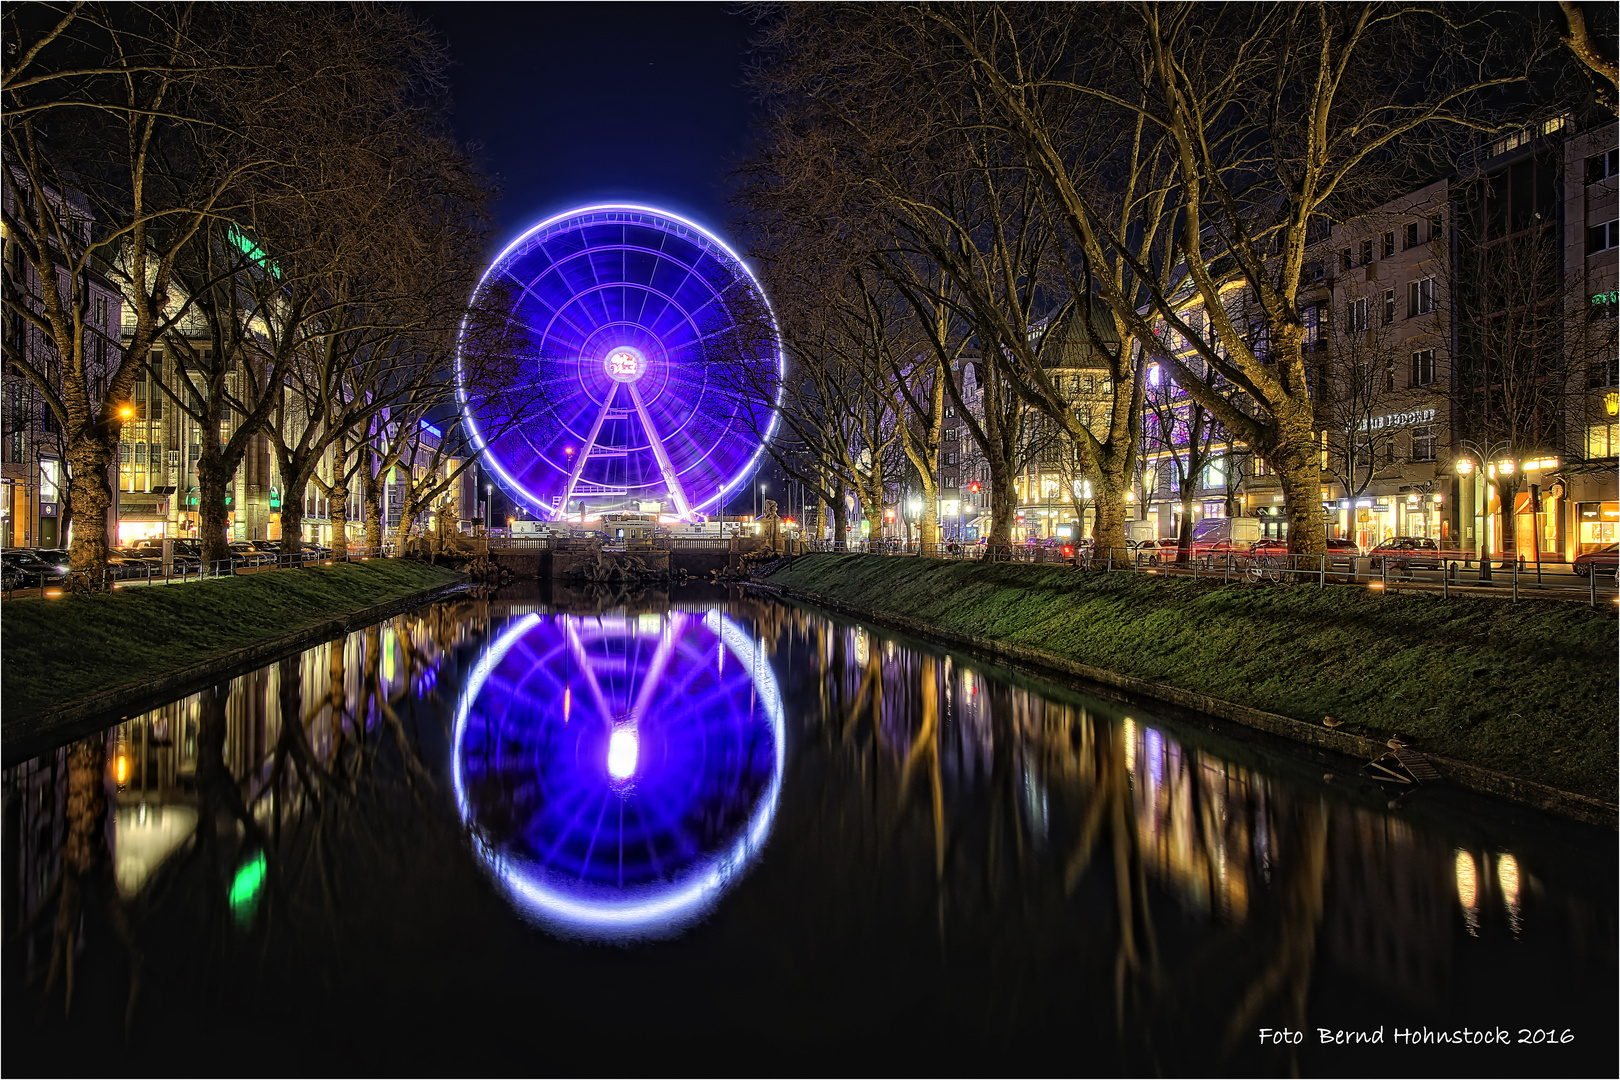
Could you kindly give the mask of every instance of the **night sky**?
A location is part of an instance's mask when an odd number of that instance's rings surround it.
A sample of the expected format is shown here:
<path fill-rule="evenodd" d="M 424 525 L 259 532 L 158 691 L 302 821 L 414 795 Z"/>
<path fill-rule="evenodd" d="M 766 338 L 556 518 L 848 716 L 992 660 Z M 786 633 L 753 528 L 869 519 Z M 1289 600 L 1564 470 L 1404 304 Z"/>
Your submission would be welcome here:
<path fill-rule="evenodd" d="M 498 205 L 497 251 L 537 221 L 573 207 L 601 201 L 642 202 L 684 215 L 731 241 L 726 193 L 728 171 L 748 150 L 749 95 L 741 83 L 750 21 L 721 3 L 423 3 L 411 5 L 445 36 L 456 65 L 451 73 L 455 128 L 462 140 L 481 144 L 484 167 L 499 178 L 504 194 Z"/>

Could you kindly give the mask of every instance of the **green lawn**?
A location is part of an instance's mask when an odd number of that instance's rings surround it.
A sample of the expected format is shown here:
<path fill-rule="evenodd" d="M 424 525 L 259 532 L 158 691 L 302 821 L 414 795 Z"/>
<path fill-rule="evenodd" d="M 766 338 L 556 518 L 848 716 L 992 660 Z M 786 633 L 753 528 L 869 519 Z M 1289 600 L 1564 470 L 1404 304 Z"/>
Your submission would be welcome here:
<path fill-rule="evenodd" d="M 44 707 L 157 674 L 305 628 L 375 604 L 456 580 L 458 575 L 446 569 L 395 559 L 267 572 L 189 584 L 132 588 L 93 598 L 16 599 L 0 604 L 0 696 L 7 718 L 26 716 Z"/>
<path fill-rule="evenodd" d="M 852 604 L 924 621 L 957 632 L 1042 649 L 1074 661 L 1191 690 L 1310 722 L 1329 714 L 1374 734 L 1397 730 L 1421 749 L 1613 801 L 1617 775 L 1617 618 L 1568 601 L 1445 598 L 1420 592 L 1383 595 L 1357 587 L 1221 585 L 1122 573 L 1089 574 L 1058 567 L 861 556 L 815 555 L 797 559 L 771 580 Z"/>

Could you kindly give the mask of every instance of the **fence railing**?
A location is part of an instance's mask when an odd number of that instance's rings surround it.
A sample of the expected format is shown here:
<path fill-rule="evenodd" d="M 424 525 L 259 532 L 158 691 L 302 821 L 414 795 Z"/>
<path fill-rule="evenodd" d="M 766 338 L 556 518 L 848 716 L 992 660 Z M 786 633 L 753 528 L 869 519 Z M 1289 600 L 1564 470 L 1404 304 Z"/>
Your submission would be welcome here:
<path fill-rule="evenodd" d="M 280 570 L 295 570 L 311 566 L 366 561 L 391 556 L 391 546 L 380 549 L 352 547 L 342 554 L 314 547 L 294 553 L 274 552 L 239 553 L 225 560 L 206 561 L 178 554 L 166 566 L 157 558 L 137 564 L 115 564 L 96 571 L 71 571 L 62 575 L 19 574 L 8 572 L 0 576 L 0 594 L 9 599 L 33 596 L 86 595 L 127 588 L 194 583 L 206 580 Z"/>
<path fill-rule="evenodd" d="M 1411 590 L 1512 598 L 1585 599 L 1596 608 L 1613 607 L 1619 601 L 1613 564 L 1495 561 L 1479 564 L 1473 552 L 1449 549 L 1367 554 L 1339 550 L 1320 555 L 1163 548 L 1153 547 L 1069 550 L 1043 545 L 923 544 L 884 540 L 836 545 L 830 541 L 805 541 L 807 550 L 857 554 L 1057 565 L 1093 572 L 1125 572 L 1167 579 L 1180 578 L 1211 581 L 1353 586 L 1389 592 Z"/>

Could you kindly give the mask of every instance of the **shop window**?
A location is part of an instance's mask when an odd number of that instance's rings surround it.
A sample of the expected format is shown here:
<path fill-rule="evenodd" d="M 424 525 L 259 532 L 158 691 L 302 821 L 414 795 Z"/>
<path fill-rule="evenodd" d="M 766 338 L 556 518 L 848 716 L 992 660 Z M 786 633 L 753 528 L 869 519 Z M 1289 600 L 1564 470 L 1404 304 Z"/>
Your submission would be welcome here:
<path fill-rule="evenodd" d="M 1435 352 L 1432 348 L 1413 353 L 1411 358 L 1410 379 L 1409 385 L 1414 387 L 1431 385 L 1434 380 L 1435 374 Z"/>
<path fill-rule="evenodd" d="M 1590 227 L 1588 231 L 1587 254 L 1590 255 L 1620 246 L 1620 220 L 1616 220 Z"/>
<path fill-rule="evenodd" d="M 1591 156 L 1586 159 L 1586 184 L 1597 183 L 1620 172 L 1620 149 L 1612 149 Z"/>
<path fill-rule="evenodd" d="M 1413 248 L 1419 244 L 1419 226 L 1417 222 L 1411 222 L 1404 225 L 1403 245 L 1405 249 Z"/>
<path fill-rule="evenodd" d="M 1430 314 L 1435 310 L 1435 282 L 1433 278 L 1424 278 L 1409 284 L 1409 318 Z"/>
<path fill-rule="evenodd" d="M 1613 421 L 1603 424 L 1592 425 L 1587 428 L 1585 454 L 1588 459 L 1598 459 L 1616 456 L 1620 443 L 1617 443 L 1617 424 Z"/>
<path fill-rule="evenodd" d="M 1436 449 L 1437 441 L 1435 430 L 1432 426 L 1416 427 L 1412 433 L 1411 457 L 1414 462 L 1433 462 L 1436 458 Z"/>

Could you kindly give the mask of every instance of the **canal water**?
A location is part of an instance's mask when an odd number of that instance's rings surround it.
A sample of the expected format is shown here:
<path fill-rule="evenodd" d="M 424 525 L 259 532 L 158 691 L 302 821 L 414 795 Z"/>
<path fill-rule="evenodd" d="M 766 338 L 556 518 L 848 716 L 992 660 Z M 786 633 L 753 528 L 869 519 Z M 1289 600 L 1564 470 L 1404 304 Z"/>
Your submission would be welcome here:
<path fill-rule="evenodd" d="M 1482 1075 L 1609 1074 L 1616 1048 L 1616 835 L 1447 790 L 1385 791 L 1345 759 L 1319 756 L 1196 717 L 1049 685 L 995 665 L 759 595 L 695 586 L 672 594 L 466 597 L 433 604 L 59 747 L 5 762 L 4 1070 L 8 1073 L 765 1073 Z"/>

